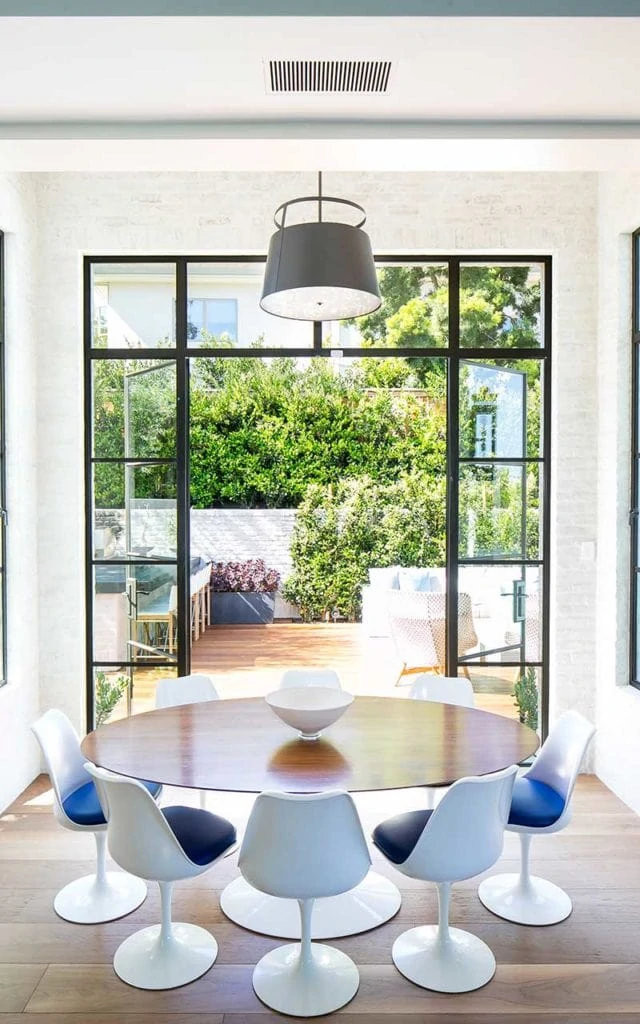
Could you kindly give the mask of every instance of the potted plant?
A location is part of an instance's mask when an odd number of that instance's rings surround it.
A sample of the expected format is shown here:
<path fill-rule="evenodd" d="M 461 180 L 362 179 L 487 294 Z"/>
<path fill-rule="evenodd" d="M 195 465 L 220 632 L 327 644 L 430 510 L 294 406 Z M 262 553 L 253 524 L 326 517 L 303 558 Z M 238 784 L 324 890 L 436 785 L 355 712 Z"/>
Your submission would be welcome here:
<path fill-rule="evenodd" d="M 275 596 L 280 583 L 280 573 L 272 568 L 268 568 L 262 559 L 251 559 L 239 562 L 214 563 L 211 571 L 212 619 L 214 624 L 263 624 L 272 622 L 275 605 Z"/>

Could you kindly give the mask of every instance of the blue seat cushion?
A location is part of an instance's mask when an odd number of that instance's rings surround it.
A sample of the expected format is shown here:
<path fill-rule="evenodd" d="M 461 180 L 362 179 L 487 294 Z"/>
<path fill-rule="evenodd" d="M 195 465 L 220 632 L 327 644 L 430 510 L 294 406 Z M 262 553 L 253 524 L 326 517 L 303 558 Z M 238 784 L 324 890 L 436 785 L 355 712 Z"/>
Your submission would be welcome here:
<path fill-rule="evenodd" d="M 203 865 L 210 863 L 220 856 L 236 842 L 236 830 L 232 823 L 225 819 L 204 810 L 183 806 L 174 806 L 163 809 L 163 814 L 187 857 L 196 864 Z"/>
<path fill-rule="evenodd" d="M 562 796 L 550 786 L 540 781 L 524 777 L 516 779 L 514 786 L 509 820 L 509 824 L 535 828 L 541 828 L 549 826 L 555 823 L 561 815 L 565 806 L 565 802 Z"/>
<path fill-rule="evenodd" d="M 64 812 L 75 824 L 88 827 L 98 825 L 105 825 L 105 820 L 93 780 L 89 781 L 68 795 L 62 802 Z M 140 780 L 147 790 L 155 798 L 161 790 L 161 784 Z"/>
<path fill-rule="evenodd" d="M 397 864 L 404 862 L 413 850 L 428 820 L 432 813 L 432 809 L 407 812 L 389 819 L 376 826 L 372 834 L 373 842 L 390 861 Z"/>

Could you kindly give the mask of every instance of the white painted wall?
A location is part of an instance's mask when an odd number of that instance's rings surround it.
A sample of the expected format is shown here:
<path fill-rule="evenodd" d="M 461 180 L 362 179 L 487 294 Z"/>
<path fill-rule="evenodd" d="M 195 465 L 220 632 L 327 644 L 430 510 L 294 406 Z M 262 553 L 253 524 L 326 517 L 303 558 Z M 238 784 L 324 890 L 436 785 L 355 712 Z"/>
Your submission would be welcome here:
<path fill-rule="evenodd" d="M 33 181 L 26 176 L 0 174 L 0 228 L 5 234 L 6 280 L 6 422 L 8 527 L 7 532 L 8 632 L 7 684 L 0 689 L 0 810 L 7 806 L 31 781 L 39 769 L 39 754 L 29 728 L 39 709 L 38 612 L 38 571 L 36 429 L 37 366 L 36 337 L 38 314 L 34 284 L 37 247 L 37 231 Z M 48 613 L 53 619 L 61 611 L 52 606 Z"/>
<path fill-rule="evenodd" d="M 599 262 L 598 289 L 600 300 L 598 327 L 598 386 L 595 398 L 599 410 L 598 459 L 597 655 L 596 664 L 597 723 L 595 766 L 598 776 L 640 814 L 640 691 L 627 685 L 629 668 L 629 587 L 630 425 L 631 332 L 631 232 L 640 226 L 640 174 L 606 174 L 600 176 L 599 201 Z"/>
<path fill-rule="evenodd" d="M 39 235 L 38 306 L 47 313 L 39 334 L 38 446 L 40 507 L 48 510 L 39 527 L 39 586 L 42 707 L 61 706 L 81 727 L 84 695 L 84 631 L 81 277 L 81 253 L 247 253 L 264 251 L 272 229 L 272 212 L 283 200 L 308 192 L 308 175 L 241 173 L 60 174 L 36 175 Z M 554 258 L 554 362 L 552 590 L 551 655 L 552 716 L 572 705 L 591 717 L 595 712 L 596 636 L 595 562 L 581 561 L 582 542 L 595 540 L 598 525 L 597 420 L 597 178 L 595 174 L 563 173 L 425 173 L 387 174 L 332 174 L 331 189 L 365 204 L 374 250 L 409 254 L 463 252 L 551 254 Z"/>

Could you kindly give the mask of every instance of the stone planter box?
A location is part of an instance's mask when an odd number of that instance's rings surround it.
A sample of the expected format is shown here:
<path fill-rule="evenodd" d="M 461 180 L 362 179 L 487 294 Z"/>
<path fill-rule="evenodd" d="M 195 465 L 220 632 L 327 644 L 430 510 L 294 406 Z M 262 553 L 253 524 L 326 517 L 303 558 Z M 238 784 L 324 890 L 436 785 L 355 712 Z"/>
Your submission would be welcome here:
<path fill-rule="evenodd" d="M 250 624 L 264 624 L 273 622 L 275 603 L 275 593 L 241 592 L 212 592 L 211 616 L 213 625 Z"/>

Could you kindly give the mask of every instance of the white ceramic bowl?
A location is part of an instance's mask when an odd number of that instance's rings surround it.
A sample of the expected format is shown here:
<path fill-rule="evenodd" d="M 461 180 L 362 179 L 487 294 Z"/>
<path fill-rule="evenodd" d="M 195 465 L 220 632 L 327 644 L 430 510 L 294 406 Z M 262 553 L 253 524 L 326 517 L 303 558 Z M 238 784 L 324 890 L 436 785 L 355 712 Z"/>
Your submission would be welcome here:
<path fill-rule="evenodd" d="M 354 699 L 353 695 L 333 687 L 308 686 L 287 688 L 272 692 L 265 697 L 266 702 L 281 720 L 299 732 L 301 738 L 307 740 L 317 739 L 323 730 L 338 720 Z"/>

